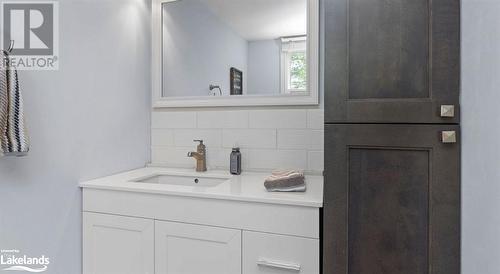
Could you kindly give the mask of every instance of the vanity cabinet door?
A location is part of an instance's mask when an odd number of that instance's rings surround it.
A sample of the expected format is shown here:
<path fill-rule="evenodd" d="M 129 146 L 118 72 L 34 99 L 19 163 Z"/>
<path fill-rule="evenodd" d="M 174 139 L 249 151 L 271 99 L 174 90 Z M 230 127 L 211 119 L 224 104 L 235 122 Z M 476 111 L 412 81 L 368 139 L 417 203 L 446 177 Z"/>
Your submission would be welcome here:
<path fill-rule="evenodd" d="M 171 222 L 156 221 L 155 226 L 155 274 L 236 274 L 241 273 L 241 231 L 239 230 Z"/>
<path fill-rule="evenodd" d="M 153 220 L 83 212 L 83 274 L 154 274 L 154 222 Z"/>
<path fill-rule="evenodd" d="M 350 125 L 327 125 L 325 135 L 326 172 L 323 237 L 323 265 L 325 274 L 460 274 L 460 138 L 459 125 Z M 456 141 L 447 134 L 444 139 L 439 138 L 443 131 L 456 133 Z"/>
<path fill-rule="evenodd" d="M 459 123 L 460 58 L 460 0 L 390 0 L 325 0 L 325 123 Z M 448 110 L 441 116 L 441 105 L 454 105 L 454 118 Z"/>

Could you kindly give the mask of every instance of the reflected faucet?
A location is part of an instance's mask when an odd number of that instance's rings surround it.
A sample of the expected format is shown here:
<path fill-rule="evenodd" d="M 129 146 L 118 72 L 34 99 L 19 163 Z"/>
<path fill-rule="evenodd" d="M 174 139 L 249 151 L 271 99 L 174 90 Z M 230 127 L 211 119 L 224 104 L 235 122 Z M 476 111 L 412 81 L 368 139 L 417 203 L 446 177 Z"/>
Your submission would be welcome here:
<path fill-rule="evenodd" d="M 203 143 L 203 140 L 194 140 L 194 142 L 199 142 L 199 144 L 197 147 L 197 151 L 195 152 L 188 152 L 187 156 L 196 159 L 196 171 L 199 172 L 203 172 L 207 171 L 206 162 L 206 147 Z"/>
<path fill-rule="evenodd" d="M 219 96 L 222 96 L 222 92 L 220 87 L 221 86 L 217 85 L 210 84 L 209 86 L 209 90 L 212 91 L 214 89 L 218 89 L 219 91 Z M 213 95 L 215 96 L 215 92 Z M 210 92 L 209 94 L 211 94 Z"/>

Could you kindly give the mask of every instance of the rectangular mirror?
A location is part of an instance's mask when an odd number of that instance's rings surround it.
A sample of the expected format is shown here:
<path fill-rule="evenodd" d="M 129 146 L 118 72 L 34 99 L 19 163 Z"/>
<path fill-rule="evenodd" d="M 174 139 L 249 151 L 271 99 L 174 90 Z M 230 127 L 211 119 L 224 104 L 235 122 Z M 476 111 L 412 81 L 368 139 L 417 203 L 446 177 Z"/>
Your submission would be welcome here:
<path fill-rule="evenodd" d="M 153 0 L 153 107 L 243 106 L 278 105 L 311 105 L 318 104 L 319 0 Z"/>

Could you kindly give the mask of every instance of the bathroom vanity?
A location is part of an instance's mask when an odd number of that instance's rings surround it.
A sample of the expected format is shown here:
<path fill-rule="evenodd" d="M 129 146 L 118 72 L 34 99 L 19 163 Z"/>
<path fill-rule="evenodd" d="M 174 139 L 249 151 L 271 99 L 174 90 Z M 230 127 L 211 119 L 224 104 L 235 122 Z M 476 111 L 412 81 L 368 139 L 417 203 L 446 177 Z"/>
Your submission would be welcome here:
<path fill-rule="evenodd" d="M 82 183 L 83 193 L 83 274 L 109 273 L 152 274 L 172 274 L 187 273 L 214 274 L 297 273 L 314 274 L 319 273 L 320 257 L 320 209 L 323 205 L 323 176 L 306 176 L 307 188 L 306 193 L 268 193 L 262 185 L 267 174 L 261 173 L 244 173 L 239 176 L 231 176 L 225 171 L 212 171 L 197 173 L 191 170 L 149 167 Z"/>
<path fill-rule="evenodd" d="M 282 167 L 306 169 L 320 174 L 323 165 L 314 164 L 322 161 L 322 118 L 318 129 L 319 115 L 310 115 L 308 111 L 298 117 L 294 111 L 278 111 L 274 120 L 267 114 L 251 123 L 250 112 L 243 120 L 224 113 L 220 119 L 205 112 L 211 125 L 204 125 L 196 113 L 194 123 L 182 115 L 190 112 L 167 111 L 173 108 L 225 107 L 306 106 L 316 109 L 319 102 L 319 0 L 254 1 L 250 0 L 232 1 L 164 0 L 152 0 L 152 137 L 152 164 L 189 167 L 196 158 L 198 171 L 205 171 L 209 167 L 217 167 L 226 171 L 195 172 L 194 168 L 189 170 L 151 167 L 81 183 L 83 190 L 83 274 L 276 274 L 291 273 L 320 274 L 320 219 L 323 202 L 323 176 L 306 176 L 307 191 L 303 193 L 268 193 L 264 187 L 265 173 L 244 173 L 238 176 L 229 175 L 226 156 L 234 143 L 241 144 L 245 158 L 244 170 L 270 170 Z M 188 152 L 185 146 L 193 140 L 202 139 L 196 151 Z M 286 125 L 289 120 L 299 121 L 299 125 Z M 309 135 L 319 136 L 315 145 Z M 166 120 L 155 115 L 161 111 Z M 157 155 L 169 160 L 159 162 Z M 266 125 L 266 121 L 273 121 L 274 125 Z M 299 161 L 288 161 L 291 157 Z"/>

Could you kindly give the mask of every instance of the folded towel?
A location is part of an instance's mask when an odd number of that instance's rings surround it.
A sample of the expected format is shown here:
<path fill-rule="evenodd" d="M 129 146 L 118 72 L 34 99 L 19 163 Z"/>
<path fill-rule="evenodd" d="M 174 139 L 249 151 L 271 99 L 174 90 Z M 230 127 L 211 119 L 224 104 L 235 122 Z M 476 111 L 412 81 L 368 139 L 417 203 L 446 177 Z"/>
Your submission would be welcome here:
<path fill-rule="evenodd" d="M 0 156 L 6 155 L 9 156 L 23 156 L 27 154 L 29 150 L 29 140 L 26 131 L 24 120 L 23 102 L 19 88 L 18 75 L 16 69 L 10 65 L 9 54 L 5 51 L 1 51 L 0 56 L 2 63 L 0 66 Z"/>
<path fill-rule="evenodd" d="M 272 171 L 272 175 L 275 176 L 285 176 L 298 174 L 303 176 L 303 171 L 299 170 L 274 170 L 276 171 Z"/>
<path fill-rule="evenodd" d="M 306 185 L 304 184 L 300 185 L 294 186 L 293 187 L 281 188 L 266 188 L 268 192 L 305 192 L 306 190 Z"/>
<path fill-rule="evenodd" d="M 267 177 L 265 180 L 264 185 L 268 191 L 293 192 L 302 191 L 306 191 L 305 181 L 305 177 L 302 171 L 294 170 L 290 170 L 286 171 L 274 171 L 271 176 Z"/>

